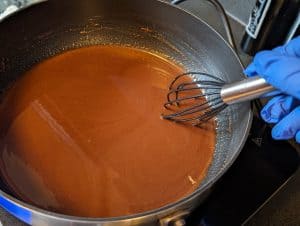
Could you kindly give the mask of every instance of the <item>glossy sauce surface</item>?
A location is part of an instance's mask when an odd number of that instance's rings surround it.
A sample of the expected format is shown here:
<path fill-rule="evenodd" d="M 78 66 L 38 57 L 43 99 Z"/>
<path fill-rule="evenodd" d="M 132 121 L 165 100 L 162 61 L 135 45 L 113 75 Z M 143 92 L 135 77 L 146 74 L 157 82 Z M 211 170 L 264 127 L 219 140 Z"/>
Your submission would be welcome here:
<path fill-rule="evenodd" d="M 64 214 L 89 217 L 108 217 L 129 215 L 155 209 L 179 200 L 194 191 L 204 177 L 213 155 L 215 139 L 214 124 L 205 129 L 184 126 L 160 119 L 169 84 L 176 74 L 182 73 L 183 69 L 160 57 L 137 49 L 113 46 L 95 46 L 69 51 L 46 60 L 35 66 L 17 81 L 12 88 L 8 90 L 0 106 L 1 158 L 1 175 L 14 194 L 21 199 L 39 207 Z"/>

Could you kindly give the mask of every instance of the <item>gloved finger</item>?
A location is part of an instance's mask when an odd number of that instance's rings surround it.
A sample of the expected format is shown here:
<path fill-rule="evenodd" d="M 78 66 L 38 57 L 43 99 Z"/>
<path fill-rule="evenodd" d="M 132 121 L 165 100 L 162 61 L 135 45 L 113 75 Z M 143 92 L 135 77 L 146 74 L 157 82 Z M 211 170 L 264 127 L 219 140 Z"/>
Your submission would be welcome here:
<path fill-rule="evenodd" d="M 257 75 L 256 69 L 254 63 L 251 63 L 251 64 L 247 66 L 248 67 L 244 70 L 244 74 L 245 74 L 249 77 Z"/>
<path fill-rule="evenodd" d="M 274 139 L 281 140 L 290 139 L 296 136 L 296 135 L 300 129 L 300 106 L 298 106 L 286 116 L 275 125 L 272 130 L 272 136 Z"/>
<path fill-rule="evenodd" d="M 253 62 L 255 66 L 257 73 L 261 76 L 265 78 L 268 83 L 272 85 L 276 88 L 280 90 L 297 98 L 300 98 L 300 88 L 299 90 L 300 84 L 300 58 L 290 57 L 283 57 L 278 54 L 274 53 L 270 51 L 265 51 L 258 53 L 255 57 Z"/>
<path fill-rule="evenodd" d="M 300 144 L 300 132 L 299 130 L 296 134 L 296 138 L 295 136 L 296 142 Z"/>
<path fill-rule="evenodd" d="M 257 74 L 254 63 L 252 63 L 244 70 L 244 74 L 245 74 L 249 77 L 251 77 L 257 75 Z M 273 96 L 278 95 L 282 92 L 280 91 L 274 90 L 276 91 L 273 91 L 269 93 L 265 94 L 261 97 L 265 98 L 263 97 L 269 97 Z"/>
<path fill-rule="evenodd" d="M 274 97 L 265 105 L 261 111 L 261 116 L 265 122 L 270 123 L 277 123 L 284 117 L 292 111 L 295 107 L 299 105 L 300 101 L 296 99 L 291 96 L 284 95 L 281 95 Z"/>

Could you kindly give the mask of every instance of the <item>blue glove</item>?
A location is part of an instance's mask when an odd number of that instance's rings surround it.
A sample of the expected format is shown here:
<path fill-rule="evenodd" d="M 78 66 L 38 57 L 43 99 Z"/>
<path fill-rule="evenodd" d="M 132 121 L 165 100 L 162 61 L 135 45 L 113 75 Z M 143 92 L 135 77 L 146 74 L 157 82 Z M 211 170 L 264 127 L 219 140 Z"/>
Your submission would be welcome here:
<path fill-rule="evenodd" d="M 262 118 L 267 122 L 276 124 L 272 130 L 272 137 L 279 140 L 288 139 L 295 137 L 297 142 L 300 143 L 300 37 L 296 37 L 287 44 L 276 48 L 270 51 L 263 51 L 256 54 L 252 63 L 247 68 L 244 73 L 250 76 L 258 75 L 266 79 L 267 82 L 281 91 L 280 95 L 275 97 L 268 102 L 261 112 Z"/>

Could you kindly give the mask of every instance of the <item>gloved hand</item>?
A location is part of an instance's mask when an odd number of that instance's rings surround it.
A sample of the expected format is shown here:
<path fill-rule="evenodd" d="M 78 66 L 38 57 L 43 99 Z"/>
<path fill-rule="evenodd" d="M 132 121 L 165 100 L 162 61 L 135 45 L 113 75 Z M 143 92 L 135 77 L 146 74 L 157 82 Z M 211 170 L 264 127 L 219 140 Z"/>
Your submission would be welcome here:
<path fill-rule="evenodd" d="M 251 76 L 258 75 L 266 79 L 267 82 L 282 92 L 280 95 L 273 97 L 266 105 L 261 112 L 262 118 L 267 122 L 276 124 L 273 128 L 272 133 L 272 137 L 279 140 L 288 139 L 295 137 L 297 142 L 300 143 L 300 37 L 296 37 L 287 44 L 276 48 L 270 51 L 263 51 L 258 53 L 254 58 L 253 62 L 249 65 L 245 71 L 246 75 Z"/>

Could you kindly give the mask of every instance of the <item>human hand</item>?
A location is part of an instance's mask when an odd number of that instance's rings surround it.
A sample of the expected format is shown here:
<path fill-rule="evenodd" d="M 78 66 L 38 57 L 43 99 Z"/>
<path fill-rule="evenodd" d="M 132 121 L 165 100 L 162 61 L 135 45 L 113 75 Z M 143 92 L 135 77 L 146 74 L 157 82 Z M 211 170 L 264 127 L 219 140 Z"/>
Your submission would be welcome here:
<path fill-rule="evenodd" d="M 295 137 L 297 142 L 300 143 L 300 37 L 296 37 L 287 44 L 276 48 L 270 51 L 262 51 L 256 54 L 252 63 L 247 68 L 244 73 L 250 76 L 258 75 L 264 78 L 270 84 L 282 92 L 281 94 L 273 98 L 266 104 L 261 113 L 262 118 L 267 122 L 276 124 L 272 130 L 272 137 L 279 140 L 288 139 Z"/>

